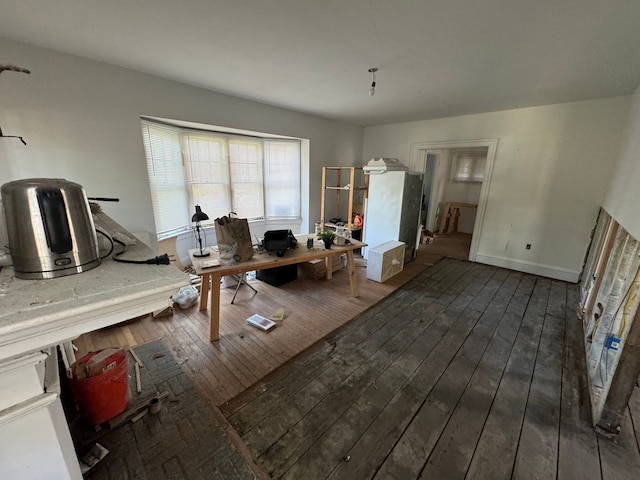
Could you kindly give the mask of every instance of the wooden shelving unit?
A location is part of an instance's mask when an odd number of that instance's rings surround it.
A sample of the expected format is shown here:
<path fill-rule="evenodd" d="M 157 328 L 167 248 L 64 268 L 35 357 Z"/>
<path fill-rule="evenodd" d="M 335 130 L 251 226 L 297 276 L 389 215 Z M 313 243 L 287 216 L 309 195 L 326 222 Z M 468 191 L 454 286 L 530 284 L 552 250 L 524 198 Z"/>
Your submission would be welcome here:
<path fill-rule="evenodd" d="M 327 198 L 327 194 L 335 194 L 335 213 L 333 218 L 340 218 L 341 206 L 341 197 L 343 192 L 347 192 L 348 209 L 347 214 L 347 218 L 343 220 L 346 226 L 353 230 L 354 208 L 354 197 L 357 192 L 362 192 L 361 206 L 359 213 L 363 213 L 364 206 L 367 196 L 369 176 L 365 175 L 362 167 L 322 167 L 321 214 L 321 224 L 323 228 L 328 227 L 334 227 L 336 226 L 327 220 L 325 205 Z M 331 176 L 334 178 L 327 178 Z"/>

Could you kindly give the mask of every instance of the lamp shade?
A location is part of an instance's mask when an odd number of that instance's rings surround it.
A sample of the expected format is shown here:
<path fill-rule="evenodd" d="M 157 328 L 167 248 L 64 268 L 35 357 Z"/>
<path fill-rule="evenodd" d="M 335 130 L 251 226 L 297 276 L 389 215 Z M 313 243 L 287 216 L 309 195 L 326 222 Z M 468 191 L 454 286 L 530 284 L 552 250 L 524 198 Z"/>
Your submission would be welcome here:
<path fill-rule="evenodd" d="M 196 210 L 191 220 L 193 222 L 198 222 L 206 220 L 210 220 L 207 214 L 203 212 L 202 211 L 200 206 L 199 205 L 195 205 L 195 210 Z"/>

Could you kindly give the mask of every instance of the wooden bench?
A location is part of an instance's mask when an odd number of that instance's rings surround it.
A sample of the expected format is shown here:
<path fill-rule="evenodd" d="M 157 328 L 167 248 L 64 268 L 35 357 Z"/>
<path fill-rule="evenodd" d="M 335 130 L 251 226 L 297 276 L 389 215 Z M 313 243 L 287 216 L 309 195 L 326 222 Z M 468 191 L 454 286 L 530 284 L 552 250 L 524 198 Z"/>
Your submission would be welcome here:
<path fill-rule="evenodd" d="M 477 204 L 451 202 L 447 204 L 446 208 L 443 214 L 439 230 L 439 234 L 449 233 L 457 232 L 458 224 L 458 219 L 460 215 L 460 208 L 477 208 Z"/>

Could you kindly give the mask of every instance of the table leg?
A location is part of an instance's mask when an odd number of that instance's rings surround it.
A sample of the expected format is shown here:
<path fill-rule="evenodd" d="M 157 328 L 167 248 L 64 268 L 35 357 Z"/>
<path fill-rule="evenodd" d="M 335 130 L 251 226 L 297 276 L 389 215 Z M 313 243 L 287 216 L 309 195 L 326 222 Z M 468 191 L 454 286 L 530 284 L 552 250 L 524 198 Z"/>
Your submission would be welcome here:
<path fill-rule="evenodd" d="M 353 250 L 349 250 L 346 252 L 347 260 L 347 265 L 350 284 L 351 288 L 351 292 L 353 297 L 359 297 L 358 288 L 358 283 L 357 279 L 356 268 L 353 254 Z"/>
<path fill-rule="evenodd" d="M 201 274 L 200 298 L 200 303 L 199 310 L 206 310 L 208 306 L 208 297 L 210 288 L 211 280 L 211 274 Z"/>
<path fill-rule="evenodd" d="M 220 312 L 220 288 L 221 274 L 211 274 L 211 290 L 210 325 L 210 340 L 211 342 L 219 340 Z"/>
<path fill-rule="evenodd" d="M 326 272 L 326 276 L 327 280 L 331 280 L 332 278 L 332 270 L 333 256 L 330 254 L 325 257 Z"/>

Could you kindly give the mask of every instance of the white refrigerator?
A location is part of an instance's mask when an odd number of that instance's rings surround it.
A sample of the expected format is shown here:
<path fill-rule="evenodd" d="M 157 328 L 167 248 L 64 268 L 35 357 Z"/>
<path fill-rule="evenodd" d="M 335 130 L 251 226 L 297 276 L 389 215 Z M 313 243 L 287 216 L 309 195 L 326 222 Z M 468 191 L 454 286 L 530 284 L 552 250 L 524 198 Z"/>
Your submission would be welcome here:
<path fill-rule="evenodd" d="M 405 262 L 414 259 L 419 243 L 419 225 L 423 176 L 422 173 L 394 170 L 390 170 L 380 173 L 370 173 L 367 202 L 365 209 L 363 236 L 363 241 L 369 246 L 362 249 L 363 258 L 368 258 L 368 253 L 370 249 L 389 241 L 400 241 L 406 244 Z"/>

